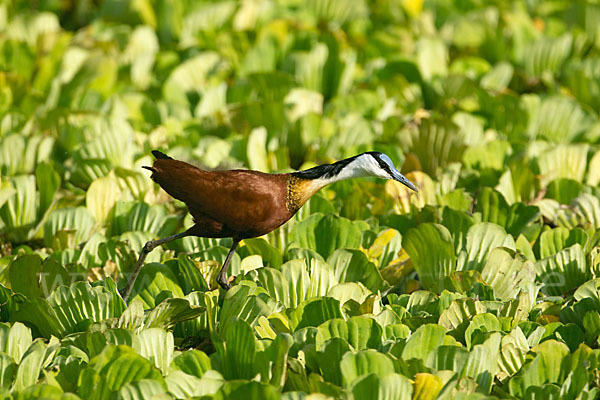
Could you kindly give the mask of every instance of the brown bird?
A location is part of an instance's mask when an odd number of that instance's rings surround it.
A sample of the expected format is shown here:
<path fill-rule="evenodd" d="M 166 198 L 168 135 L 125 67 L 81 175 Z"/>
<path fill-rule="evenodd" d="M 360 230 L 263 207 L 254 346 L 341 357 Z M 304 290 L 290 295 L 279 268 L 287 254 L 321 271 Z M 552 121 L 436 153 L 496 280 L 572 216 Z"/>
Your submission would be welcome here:
<path fill-rule="evenodd" d="M 233 243 L 217 278 L 218 284 L 226 290 L 231 287 L 226 278 L 226 273 L 235 249 L 241 240 L 265 235 L 288 221 L 310 197 L 323 187 L 335 182 L 351 178 L 372 176 L 398 181 L 417 192 L 416 187 L 394 167 L 393 163 L 387 155 L 377 152 L 368 152 L 330 164 L 321 165 L 310 169 L 291 173 L 270 174 L 249 170 L 206 171 L 184 162 L 176 160 L 157 150 L 151 152 L 156 158 L 152 167 L 143 166 L 152 172 L 151 178 L 171 196 L 184 202 L 194 219 L 195 224 L 186 231 L 167 237 L 147 242 L 122 293 L 124 300 L 128 298 L 136 278 L 148 253 L 158 246 L 173 240 L 188 236 L 215 238 L 232 237 Z"/>

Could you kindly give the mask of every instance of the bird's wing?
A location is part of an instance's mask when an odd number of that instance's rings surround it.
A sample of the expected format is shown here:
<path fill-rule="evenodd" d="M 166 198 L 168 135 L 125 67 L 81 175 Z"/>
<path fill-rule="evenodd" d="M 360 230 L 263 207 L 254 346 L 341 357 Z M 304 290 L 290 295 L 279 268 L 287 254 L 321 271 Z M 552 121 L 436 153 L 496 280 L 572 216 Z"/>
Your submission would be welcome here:
<path fill-rule="evenodd" d="M 246 232 L 250 235 L 264 234 L 280 225 L 290 217 L 286 204 L 287 182 L 287 175 L 267 174 L 254 171 L 240 170 L 218 171 L 205 171 L 184 162 L 170 159 L 158 159 L 154 161 L 152 178 L 170 195 L 186 203 L 192 215 L 211 218 L 224 225 L 230 230 L 240 233 Z"/>

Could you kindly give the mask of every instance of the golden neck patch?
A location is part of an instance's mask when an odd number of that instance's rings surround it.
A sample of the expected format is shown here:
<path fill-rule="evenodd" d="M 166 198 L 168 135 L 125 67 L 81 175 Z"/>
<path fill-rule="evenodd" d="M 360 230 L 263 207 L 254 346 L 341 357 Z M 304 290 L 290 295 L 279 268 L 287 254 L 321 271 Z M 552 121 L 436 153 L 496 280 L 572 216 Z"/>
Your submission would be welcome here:
<path fill-rule="evenodd" d="M 303 206 L 310 197 L 327 184 L 321 180 L 317 179 L 306 179 L 291 175 L 289 176 L 287 183 L 287 191 L 286 204 L 289 211 L 294 213 Z"/>

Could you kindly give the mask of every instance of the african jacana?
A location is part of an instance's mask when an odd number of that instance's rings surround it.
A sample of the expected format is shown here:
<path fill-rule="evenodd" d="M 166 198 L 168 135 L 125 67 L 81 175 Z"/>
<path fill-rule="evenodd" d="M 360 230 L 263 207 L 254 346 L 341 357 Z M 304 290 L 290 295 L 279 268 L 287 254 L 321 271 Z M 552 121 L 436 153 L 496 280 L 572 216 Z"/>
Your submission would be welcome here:
<path fill-rule="evenodd" d="M 127 299 L 147 254 L 156 247 L 167 242 L 187 236 L 217 238 L 232 237 L 233 243 L 217 278 L 218 284 L 226 290 L 231 287 L 225 276 L 233 254 L 239 242 L 243 239 L 265 235 L 288 221 L 310 197 L 323 187 L 334 182 L 357 177 L 373 176 L 385 179 L 393 179 L 416 191 L 416 187 L 394 167 L 393 163 L 387 155 L 377 152 L 368 152 L 330 164 L 321 165 L 310 169 L 291 173 L 277 174 L 270 174 L 249 170 L 206 171 L 181 161 L 176 160 L 158 151 L 151 151 L 156 158 L 152 167 L 143 166 L 152 172 L 151 178 L 171 196 L 184 202 L 194 218 L 195 224 L 186 231 L 164 238 L 147 242 L 144 246 L 131 276 L 122 292 L 123 298 Z"/>

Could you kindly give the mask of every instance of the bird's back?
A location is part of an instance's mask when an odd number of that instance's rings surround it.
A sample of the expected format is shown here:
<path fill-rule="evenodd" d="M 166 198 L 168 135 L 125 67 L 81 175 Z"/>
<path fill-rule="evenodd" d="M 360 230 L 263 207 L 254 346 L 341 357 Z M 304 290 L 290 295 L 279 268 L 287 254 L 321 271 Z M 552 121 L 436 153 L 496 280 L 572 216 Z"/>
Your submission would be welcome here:
<path fill-rule="evenodd" d="M 289 174 L 267 174 L 256 171 L 244 170 L 206 171 L 184 162 L 175 160 L 160 153 L 151 169 L 153 172 L 152 179 L 156 182 L 171 196 L 184 202 L 195 219 L 194 234 L 207 237 L 229 237 L 246 238 L 264 235 L 286 222 L 296 212 L 289 210 L 286 203 L 288 188 Z"/>

